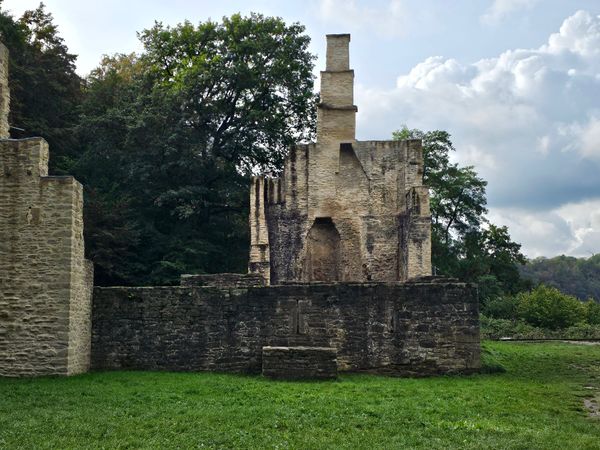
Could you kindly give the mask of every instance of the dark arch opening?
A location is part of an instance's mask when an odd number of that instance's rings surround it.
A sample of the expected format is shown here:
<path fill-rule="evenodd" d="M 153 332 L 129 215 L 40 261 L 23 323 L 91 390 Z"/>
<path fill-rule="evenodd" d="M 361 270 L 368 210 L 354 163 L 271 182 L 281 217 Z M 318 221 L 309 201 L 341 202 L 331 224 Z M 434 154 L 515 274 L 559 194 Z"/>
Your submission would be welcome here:
<path fill-rule="evenodd" d="M 340 236 L 330 216 L 329 217 L 316 218 L 308 234 L 307 241 L 307 254 L 304 273 L 307 281 L 322 281 L 327 282 L 340 280 Z"/>

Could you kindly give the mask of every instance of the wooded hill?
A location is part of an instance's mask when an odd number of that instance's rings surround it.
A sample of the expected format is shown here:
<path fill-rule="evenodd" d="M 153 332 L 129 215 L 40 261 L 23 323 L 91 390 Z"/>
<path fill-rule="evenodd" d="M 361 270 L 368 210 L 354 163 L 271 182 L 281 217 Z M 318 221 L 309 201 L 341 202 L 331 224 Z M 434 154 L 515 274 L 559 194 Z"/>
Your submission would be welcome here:
<path fill-rule="evenodd" d="M 563 255 L 551 258 L 540 257 L 533 260 L 528 261 L 526 265 L 520 267 L 520 271 L 523 278 L 529 279 L 535 284 L 541 283 L 558 288 L 562 292 L 575 296 L 582 300 L 586 300 L 590 298 L 600 301 L 600 253 L 588 258 L 577 258 Z"/>

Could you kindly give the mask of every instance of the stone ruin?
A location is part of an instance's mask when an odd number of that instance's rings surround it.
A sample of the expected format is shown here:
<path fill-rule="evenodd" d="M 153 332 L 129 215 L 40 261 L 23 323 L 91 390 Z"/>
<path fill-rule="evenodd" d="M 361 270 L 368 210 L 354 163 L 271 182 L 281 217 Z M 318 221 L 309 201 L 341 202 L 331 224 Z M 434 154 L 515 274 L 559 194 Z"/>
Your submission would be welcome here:
<path fill-rule="evenodd" d="M 248 274 L 182 275 L 180 287 L 92 287 L 93 267 L 83 256 L 82 186 L 71 177 L 48 177 L 48 146 L 42 138 L 16 140 L 8 139 L 8 53 L 0 46 L 0 376 L 69 375 L 92 370 L 114 369 L 209 371 L 260 373 L 273 378 L 334 378 L 338 371 L 358 371 L 397 375 L 425 375 L 476 371 L 480 365 L 478 302 L 476 287 L 455 280 L 431 277 L 431 222 L 427 187 L 422 186 L 423 162 L 421 141 L 356 141 L 355 132 L 356 107 L 353 103 L 353 71 L 349 69 L 349 35 L 328 35 L 327 66 L 322 76 L 316 144 L 299 144 L 290 150 L 281 179 L 254 177 L 250 191 L 251 248 Z"/>
<path fill-rule="evenodd" d="M 56 374 L 69 375 L 88 371 L 90 364 L 91 340 L 91 326 L 90 322 L 93 270 L 92 263 L 84 259 L 83 222 L 83 188 L 72 176 L 48 176 L 49 151 L 47 142 L 43 138 L 9 139 L 8 115 L 10 98 L 8 86 L 8 50 L 0 43 L 0 375 L 22 376 Z"/>
<path fill-rule="evenodd" d="M 354 71 L 349 68 L 349 34 L 327 35 L 326 71 L 321 72 L 321 97 L 318 110 L 316 143 L 295 145 L 286 159 L 283 177 L 274 179 L 254 177 L 250 193 L 251 212 L 250 216 L 251 244 L 249 272 L 262 274 L 268 285 L 291 282 L 387 282 L 402 281 L 431 275 L 431 224 L 428 190 L 423 184 L 423 156 L 420 140 L 388 141 L 357 141 L 355 135 L 357 107 L 353 103 Z"/>

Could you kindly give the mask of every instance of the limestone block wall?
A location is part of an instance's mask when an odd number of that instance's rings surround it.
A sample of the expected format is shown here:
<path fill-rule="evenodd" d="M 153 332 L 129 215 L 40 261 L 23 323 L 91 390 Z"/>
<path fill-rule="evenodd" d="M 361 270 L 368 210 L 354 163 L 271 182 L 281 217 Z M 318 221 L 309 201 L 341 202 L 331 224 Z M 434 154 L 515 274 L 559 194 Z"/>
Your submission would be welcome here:
<path fill-rule="evenodd" d="M 203 371 L 207 370 L 261 373 L 263 347 L 311 346 L 336 348 L 338 369 L 342 371 L 367 371 L 400 375 L 420 375 L 474 371 L 480 364 L 478 305 L 475 287 L 457 282 L 441 282 L 436 280 L 410 283 L 322 284 L 287 285 L 241 289 L 221 289 L 205 287 L 94 288 L 92 348 L 92 367 L 99 370 L 120 369 Z"/>
<path fill-rule="evenodd" d="M 0 42 L 0 139 L 9 138 L 9 130 L 8 117 L 10 109 L 10 94 L 8 81 L 9 63 L 9 53 L 7 48 Z"/>
<path fill-rule="evenodd" d="M 329 274 L 337 273 L 333 279 L 341 281 L 400 281 L 431 274 L 431 221 L 427 188 L 422 186 L 423 159 L 420 140 L 402 141 L 357 141 L 339 146 L 334 172 L 323 171 L 323 150 L 320 143 L 294 147 L 286 161 L 283 177 L 277 179 L 255 178 L 251 200 L 251 219 L 260 223 L 260 230 L 267 231 L 268 253 L 252 253 L 258 256 L 257 261 L 269 260 L 271 284 L 276 284 L 287 281 L 320 281 L 313 269 L 314 251 L 323 255 L 321 265 L 334 264 Z M 333 253 L 328 258 L 325 254 L 328 247 Z M 310 170 L 322 170 L 315 177 Z M 329 238 L 336 239 L 339 234 L 339 245 Z M 260 192 L 259 201 L 254 193 Z M 324 227 L 329 222 L 331 230 Z M 326 276 L 321 281 L 332 280 Z M 316 231 L 323 231 L 321 237 Z"/>
<path fill-rule="evenodd" d="M 329 34 L 327 37 L 326 65 L 327 70 L 334 71 L 339 71 L 348 70 L 350 65 L 349 62 L 349 45 L 351 37 L 350 34 Z"/>
<path fill-rule="evenodd" d="M 84 258 L 82 207 L 83 199 L 82 186 L 72 177 L 48 177 L 48 145 L 41 137 L 21 140 L 0 140 L 0 376 L 21 376 L 81 373 L 88 369 L 90 359 L 92 267 Z"/>

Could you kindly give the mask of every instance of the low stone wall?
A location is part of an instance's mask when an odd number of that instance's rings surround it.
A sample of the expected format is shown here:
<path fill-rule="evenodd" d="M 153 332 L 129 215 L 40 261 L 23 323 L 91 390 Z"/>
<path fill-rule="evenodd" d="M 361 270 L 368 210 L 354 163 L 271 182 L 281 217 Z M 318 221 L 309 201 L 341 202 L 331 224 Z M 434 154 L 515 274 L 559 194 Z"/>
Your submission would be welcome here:
<path fill-rule="evenodd" d="M 321 284 L 288 285 L 239 289 L 220 289 L 208 287 L 136 287 L 94 288 L 92 328 L 92 369 L 135 369 L 197 371 L 206 370 L 261 373 L 262 365 L 262 348 L 266 346 L 298 346 L 331 347 L 337 349 L 337 363 L 339 371 L 368 371 L 401 375 L 420 375 L 474 371 L 480 364 L 478 305 L 475 287 L 463 283 L 431 281 L 417 283 Z"/>

